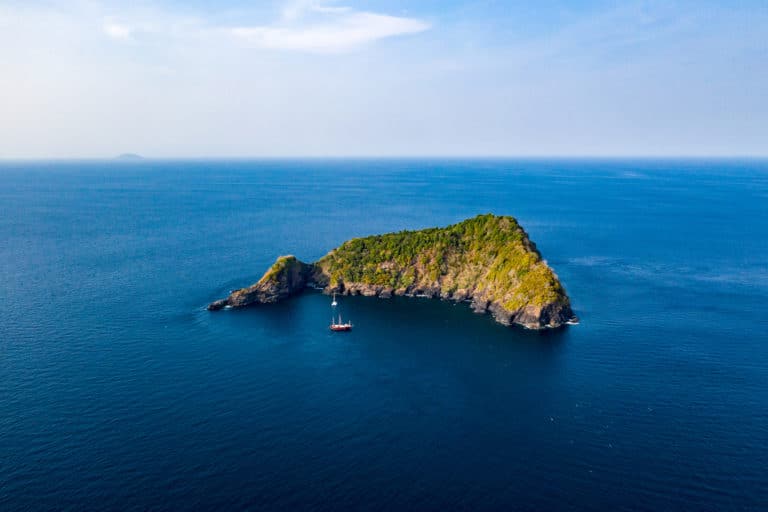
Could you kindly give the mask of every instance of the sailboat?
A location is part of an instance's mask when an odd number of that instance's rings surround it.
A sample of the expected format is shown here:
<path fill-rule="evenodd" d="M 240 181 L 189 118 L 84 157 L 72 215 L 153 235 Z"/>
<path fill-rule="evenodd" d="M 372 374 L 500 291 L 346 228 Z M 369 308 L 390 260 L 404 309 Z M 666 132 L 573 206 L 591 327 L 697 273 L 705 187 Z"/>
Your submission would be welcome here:
<path fill-rule="evenodd" d="M 336 332 L 347 331 L 351 331 L 353 326 L 351 322 L 347 321 L 346 323 L 342 321 L 341 315 L 340 314 L 337 321 L 332 317 L 330 326 L 330 330 Z"/>
<path fill-rule="evenodd" d="M 337 321 L 332 314 L 330 326 L 330 330 L 336 332 L 351 331 L 352 327 L 352 323 L 348 321 L 343 323 L 340 313 Z M 334 293 L 332 304 L 331 302 L 332 307 L 336 307 L 338 304 Z"/>

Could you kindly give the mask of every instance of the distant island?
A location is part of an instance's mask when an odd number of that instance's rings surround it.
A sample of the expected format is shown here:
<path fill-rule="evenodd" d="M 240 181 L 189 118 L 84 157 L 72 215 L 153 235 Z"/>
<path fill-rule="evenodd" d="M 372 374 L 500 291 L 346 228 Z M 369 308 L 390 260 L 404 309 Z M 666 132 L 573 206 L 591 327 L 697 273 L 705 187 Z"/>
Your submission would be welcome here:
<path fill-rule="evenodd" d="M 144 158 L 140 155 L 133 153 L 124 153 L 117 156 L 116 159 L 121 160 L 143 160 Z"/>
<path fill-rule="evenodd" d="M 557 276 L 542 258 L 535 245 L 513 217 L 485 214 L 447 227 L 408 231 L 351 239 L 313 263 L 305 263 L 292 256 L 281 256 L 257 283 L 232 292 L 228 297 L 209 304 L 208 309 L 214 311 L 227 307 L 238 308 L 254 304 L 273 303 L 301 292 L 308 287 L 322 288 L 325 293 L 387 297 L 395 295 L 437 298 L 459 302 L 469 301 L 473 310 L 479 313 L 490 312 L 497 321 L 505 325 L 518 325 L 531 329 L 554 328 L 575 320 L 569 299 Z"/>

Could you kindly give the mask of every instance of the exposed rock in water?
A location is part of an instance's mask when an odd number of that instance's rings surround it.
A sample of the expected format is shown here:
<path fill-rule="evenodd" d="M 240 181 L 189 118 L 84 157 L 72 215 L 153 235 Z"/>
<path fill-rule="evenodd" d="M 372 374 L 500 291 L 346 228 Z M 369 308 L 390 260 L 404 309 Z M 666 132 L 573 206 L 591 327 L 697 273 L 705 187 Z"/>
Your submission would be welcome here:
<path fill-rule="evenodd" d="M 513 217 L 488 215 L 476 217 L 448 227 L 394 233 L 349 240 L 313 264 L 304 263 L 292 256 L 281 256 L 258 282 L 249 287 L 234 291 L 226 298 L 211 303 L 207 308 L 212 311 L 280 301 L 309 287 L 321 288 L 327 293 L 388 298 L 392 296 L 438 297 L 457 302 L 470 301 L 472 309 L 479 314 L 489 312 L 495 320 L 505 325 L 519 325 L 532 329 L 555 328 L 575 319 L 567 294 L 553 271 L 541 257 L 536 247 Z"/>
<path fill-rule="evenodd" d="M 243 307 L 253 304 L 274 303 L 304 290 L 307 285 L 312 266 L 304 264 L 293 256 L 281 256 L 276 261 L 258 282 L 248 287 L 233 291 L 227 298 L 215 301 L 208 305 L 208 310 L 213 311 L 219 310 L 225 307 Z"/>

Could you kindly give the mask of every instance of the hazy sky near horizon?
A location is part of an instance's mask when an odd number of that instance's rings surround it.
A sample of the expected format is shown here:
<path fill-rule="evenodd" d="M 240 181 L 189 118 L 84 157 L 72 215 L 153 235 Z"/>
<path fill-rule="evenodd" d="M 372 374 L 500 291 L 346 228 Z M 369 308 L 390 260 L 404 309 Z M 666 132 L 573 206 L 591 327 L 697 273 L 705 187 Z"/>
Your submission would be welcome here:
<path fill-rule="evenodd" d="M 628 155 L 768 155 L 768 5 L 767 1 L 506 1 L 424 0 L 419 2 L 364 0 L 219 0 L 141 0 L 131 3 L 106 0 L 0 0 L 0 158 L 110 157 L 127 151 L 153 157 L 504 155 L 511 156 Z"/>

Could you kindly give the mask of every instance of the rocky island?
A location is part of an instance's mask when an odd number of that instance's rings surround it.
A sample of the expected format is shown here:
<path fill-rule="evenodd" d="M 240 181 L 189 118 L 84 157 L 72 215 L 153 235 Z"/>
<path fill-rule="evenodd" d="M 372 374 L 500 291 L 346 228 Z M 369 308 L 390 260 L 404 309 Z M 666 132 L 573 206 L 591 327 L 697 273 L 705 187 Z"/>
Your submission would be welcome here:
<path fill-rule="evenodd" d="M 133 161 L 141 160 L 145 159 L 141 156 L 137 154 L 133 153 L 124 153 L 119 155 L 115 158 L 118 160 L 127 161 Z"/>
<path fill-rule="evenodd" d="M 482 313 L 488 312 L 503 325 L 518 325 L 531 329 L 555 328 L 575 319 L 568 296 L 556 275 L 542 258 L 535 245 L 513 217 L 485 214 L 447 227 L 408 231 L 351 239 L 313 263 L 305 263 L 292 256 L 280 256 L 259 281 L 248 287 L 233 291 L 228 297 L 211 303 L 207 309 L 214 311 L 227 307 L 237 308 L 257 304 L 276 302 L 301 292 L 309 287 L 322 288 L 325 293 L 372 296 L 388 298 L 394 295 L 428 297 L 461 302 L 468 301 L 475 312 Z"/>

